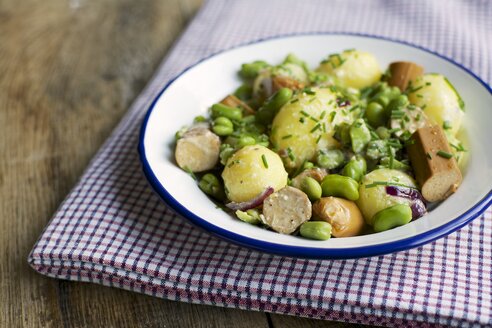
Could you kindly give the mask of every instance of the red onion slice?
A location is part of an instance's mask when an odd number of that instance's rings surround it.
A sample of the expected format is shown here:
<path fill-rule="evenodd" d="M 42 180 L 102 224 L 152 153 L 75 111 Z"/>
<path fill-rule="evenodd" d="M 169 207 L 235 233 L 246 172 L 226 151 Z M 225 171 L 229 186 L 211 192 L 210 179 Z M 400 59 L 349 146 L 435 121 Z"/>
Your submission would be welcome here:
<path fill-rule="evenodd" d="M 386 187 L 386 193 L 392 196 L 405 198 L 411 200 L 410 206 L 412 211 L 412 218 L 416 219 L 426 214 L 427 212 L 424 198 L 421 194 L 417 189 L 405 187 L 391 185 Z"/>
<path fill-rule="evenodd" d="M 235 211 L 238 210 L 244 211 L 255 208 L 263 204 L 264 199 L 265 199 L 274 192 L 274 188 L 270 187 L 267 187 L 264 191 L 257 196 L 250 200 L 249 201 L 237 203 L 238 202 L 231 202 L 225 205 L 227 207 Z"/>

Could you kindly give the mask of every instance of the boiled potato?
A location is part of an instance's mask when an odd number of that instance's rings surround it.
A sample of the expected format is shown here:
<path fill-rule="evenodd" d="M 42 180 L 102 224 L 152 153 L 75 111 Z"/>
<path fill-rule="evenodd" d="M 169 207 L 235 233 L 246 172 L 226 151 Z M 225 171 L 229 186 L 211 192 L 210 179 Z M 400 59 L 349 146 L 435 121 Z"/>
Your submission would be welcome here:
<path fill-rule="evenodd" d="M 367 174 L 363 179 L 359 188 L 359 198 L 356 203 L 361 211 L 367 224 L 373 225 L 373 218 L 376 213 L 384 209 L 397 204 L 410 204 L 411 200 L 404 198 L 391 196 L 386 193 L 385 185 L 381 185 L 365 187 L 375 182 L 386 182 L 404 185 L 412 188 L 416 188 L 416 183 L 409 175 L 398 170 L 390 169 L 377 169 Z"/>
<path fill-rule="evenodd" d="M 367 87 L 379 81 L 382 74 L 379 64 L 374 56 L 370 53 L 356 50 L 346 50 L 339 54 L 330 55 L 327 59 L 322 62 L 316 71 L 322 72 L 335 77 L 337 84 L 344 87 L 361 88 Z"/>
<path fill-rule="evenodd" d="M 464 103 L 455 89 L 447 79 L 443 75 L 437 74 L 426 74 L 411 84 L 411 90 L 416 90 L 409 93 L 409 99 L 411 103 L 419 107 L 423 108 L 430 121 L 441 126 L 446 125 L 451 135 L 456 135 L 461 125 L 463 115 Z"/>
<path fill-rule="evenodd" d="M 274 119 L 272 124 L 271 141 L 276 149 L 289 155 L 285 157 L 286 166 L 290 168 L 299 167 L 305 160 L 313 160 L 318 150 L 337 147 L 338 143 L 333 137 L 334 133 L 334 126 L 344 122 L 351 123 L 353 120 L 353 115 L 350 111 L 344 110 L 337 105 L 337 94 L 328 88 L 312 88 L 309 94 L 304 92 L 300 94 L 294 99 L 282 107 Z"/>
<path fill-rule="evenodd" d="M 222 173 L 226 194 L 231 201 L 238 202 L 244 202 L 252 199 L 260 194 L 268 187 L 273 187 L 275 192 L 287 185 L 287 173 L 283 165 L 281 158 L 276 153 L 265 147 L 260 145 L 253 145 L 244 147 L 231 156 L 228 160 Z"/>

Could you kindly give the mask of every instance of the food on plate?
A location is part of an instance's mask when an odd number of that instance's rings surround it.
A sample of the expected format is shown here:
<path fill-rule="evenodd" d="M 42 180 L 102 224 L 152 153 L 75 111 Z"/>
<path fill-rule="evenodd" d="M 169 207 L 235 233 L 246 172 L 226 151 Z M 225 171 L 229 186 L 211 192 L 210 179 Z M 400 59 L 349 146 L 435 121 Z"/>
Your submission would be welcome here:
<path fill-rule="evenodd" d="M 352 49 L 329 55 L 313 70 L 306 62 L 291 54 L 277 65 L 261 60 L 243 64 L 238 72 L 244 83 L 231 94 L 211 105 L 208 115 L 198 116 L 191 126 L 178 131 L 175 152 L 176 162 L 180 167 L 196 176 L 199 188 L 241 221 L 284 234 L 298 234 L 302 237 L 317 240 L 349 237 L 386 231 L 404 225 L 425 215 L 430 204 L 444 200 L 457 190 L 463 178 L 458 163 L 466 149 L 458 138 L 464 113 L 464 104 L 457 91 L 444 75 L 424 72 L 424 68 L 414 62 L 400 61 L 391 63 L 384 74 L 375 56 L 368 52 Z"/>

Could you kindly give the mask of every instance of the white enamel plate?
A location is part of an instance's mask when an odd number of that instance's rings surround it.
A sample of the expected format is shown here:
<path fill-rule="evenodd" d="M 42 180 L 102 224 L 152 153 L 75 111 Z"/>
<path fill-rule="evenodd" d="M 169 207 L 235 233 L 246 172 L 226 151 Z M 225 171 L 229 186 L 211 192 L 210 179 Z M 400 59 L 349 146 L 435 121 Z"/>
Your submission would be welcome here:
<path fill-rule="evenodd" d="M 412 45 L 371 36 L 336 34 L 311 34 L 272 38 L 256 42 L 216 54 L 188 68 L 166 86 L 150 106 L 141 130 L 139 150 L 144 172 L 152 186 L 165 202 L 177 212 L 196 225 L 229 241 L 262 251 L 294 257 L 319 258 L 352 258 L 379 255 L 416 247 L 444 236 L 462 227 L 481 214 L 492 202 L 492 90 L 474 74 L 450 60 L 424 49 Z M 206 115 L 208 107 L 217 102 L 241 84 L 237 72 L 241 64 L 259 59 L 274 63 L 281 62 L 288 53 L 294 53 L 314 67 L 327 55 L 351 48 L 374 53 L 383 69 L 392 61 L 413 61 L 423 66 L 427 72 L 437 72 L 446 76 L 460 93 L 466 105 L 466 112 L 464 121 L 469 157 L 462 184 L 458 191 L 425 216 L 404 226 L 380 233 L 348 238 L 335 238 L 325 241 L 314 241 L 295 236 L 284 235 L 244 223 L 218 208 L 198 187 L 192 177 L 177 166 L 174 160 L 174 134 L 182 127 L 191 123 L 197 115 Z"/>

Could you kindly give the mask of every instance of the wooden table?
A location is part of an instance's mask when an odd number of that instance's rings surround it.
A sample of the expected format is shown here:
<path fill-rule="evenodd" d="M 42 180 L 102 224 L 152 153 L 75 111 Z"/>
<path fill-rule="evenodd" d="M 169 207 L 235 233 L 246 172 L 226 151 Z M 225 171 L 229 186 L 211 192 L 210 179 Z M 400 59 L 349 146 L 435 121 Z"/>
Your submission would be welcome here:
<path fill-rule="evenodd" d="M 173 42 L 200 6 L 201 0 L 44 0 L 1 0 L 0 8 L 0 188 L 0 327 L 11 327 L 267 327 L 356 327 L 352 325 L 261 313 L 167 301 L 121 290 L 85 283 L 61 281 L 41 276 L 29 268 L 25 258 L 57 207 L 76 182 L 92 157 L 145 85 Z"/>

